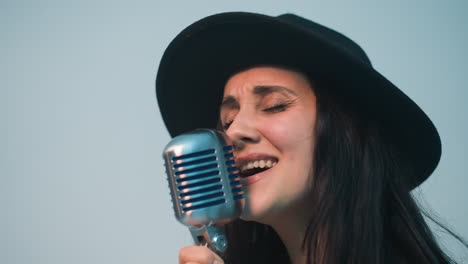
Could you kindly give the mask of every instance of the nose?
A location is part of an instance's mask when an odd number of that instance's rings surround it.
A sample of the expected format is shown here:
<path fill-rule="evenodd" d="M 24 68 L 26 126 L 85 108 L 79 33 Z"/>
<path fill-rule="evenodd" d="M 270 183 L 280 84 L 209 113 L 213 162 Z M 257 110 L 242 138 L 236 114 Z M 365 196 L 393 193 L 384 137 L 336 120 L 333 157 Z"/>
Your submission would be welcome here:
<path fill-rule="evenodd" d="M 244 112 L 240 111 L 236 116 L 233 121 L 229 127 L 225 132 L 232 141 L 235 151 L 240 151 L 250 144 L 254 144 L 260 142 L 261 136 L 260 132 L 258 129 L 256 120 L 254 115 Z"/>

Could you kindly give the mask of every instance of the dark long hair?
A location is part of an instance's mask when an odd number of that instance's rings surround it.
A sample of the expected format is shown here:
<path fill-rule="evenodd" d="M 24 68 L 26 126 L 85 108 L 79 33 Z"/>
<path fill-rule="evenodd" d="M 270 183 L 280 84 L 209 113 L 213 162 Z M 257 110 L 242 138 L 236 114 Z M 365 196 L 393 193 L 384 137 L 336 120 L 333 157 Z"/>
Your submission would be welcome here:
<path fill-rule="evenodd" d="M 320 83 L 314 81 L 314 88 L 317 98 L 316 146 L 313 151 L 314 169 L 310 182 L 312 197 L 309 210 L 312 216 L 309 222 L 302 247 L 307 254 L 307 264 L 358 263 L 454 263 L 439 247 L 416 202 L 406 181 L 413 174 L 413 168 L 403 153 L 399 153 L 371 120 L 364 117 L 349 103 L 322 89 Z M 225 227 L 230 245 L 225 257 L 227 264 L 270 263 L 291 263 L 288 254 L 281 240 L 271 227 L 260 223 L 237 220 Z"/>

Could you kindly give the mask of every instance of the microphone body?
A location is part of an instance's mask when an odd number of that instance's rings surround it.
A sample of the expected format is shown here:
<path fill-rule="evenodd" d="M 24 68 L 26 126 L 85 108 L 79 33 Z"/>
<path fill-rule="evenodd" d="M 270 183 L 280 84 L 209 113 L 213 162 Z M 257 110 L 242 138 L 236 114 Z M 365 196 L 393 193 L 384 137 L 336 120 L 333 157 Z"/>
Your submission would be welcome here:
<path fill-rule="evenodd" d="M 188 227 L 196 244 L 201 245 L 205 244 L 212 249 L 221 254 L 227 249 L 227 240 L 224 233 L 223 225 L 239 217 L 243 207 L 243 190 L 240 182 L 239 171 L 235 164 L 233 153 L 233 148 L 227 136 L 219 131 L 207 129 L 200 129 L 174 137 L 165 148 L 163 154 L 174 212 L 177 220 Z"/>

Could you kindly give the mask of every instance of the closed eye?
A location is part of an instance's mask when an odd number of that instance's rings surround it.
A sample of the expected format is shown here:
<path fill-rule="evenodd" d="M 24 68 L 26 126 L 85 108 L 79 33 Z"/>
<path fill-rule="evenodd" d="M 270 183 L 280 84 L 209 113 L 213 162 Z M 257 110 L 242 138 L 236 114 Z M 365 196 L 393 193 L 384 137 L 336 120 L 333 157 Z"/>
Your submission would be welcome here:
<path fill-rule="evenodd" d="M 288 102 L 286 103 L 282 103 L 266 108 L 261 111 L 265 112 L 272 113 L 282 112 L 288 109 L 292 102 Z"/>
<path fill-rule="evenodd" d="M 229 120 L 231 121 L 225 122 L 222 126 L 224 131 L 226 131 L 230 126 L 233 122 L 233 120 Z"/>
<path fill-rule="evenodd" d="M 268 113 L 277 113 L 285 111 L 294 103 L 294 99 L 293 101 L 282 103 L 277 104 L 270 107 L 268 107 L 262 110 L 263 112 Z M 232 123 L 233 123 L 234 119 L 232 119 L 222 124 L 222 127 L 224 131 L 228 130 Z"/>

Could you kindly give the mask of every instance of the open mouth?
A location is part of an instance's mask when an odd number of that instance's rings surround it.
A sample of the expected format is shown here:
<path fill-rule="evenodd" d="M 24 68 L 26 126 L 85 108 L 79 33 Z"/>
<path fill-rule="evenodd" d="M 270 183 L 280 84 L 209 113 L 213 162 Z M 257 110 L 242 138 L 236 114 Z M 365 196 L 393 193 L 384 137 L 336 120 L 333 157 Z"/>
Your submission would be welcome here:
<path fill-rule="evenodd" d="M 273 159 L 268 159 L 252 160 L 245 163 L 239 166 L 240 168 L 240 174 L 241 178 L 245 178 L 253 175 L 267 170 L 272 168 L 273 167 L 277 164 L 277 160 L 272 158 Z"/>

